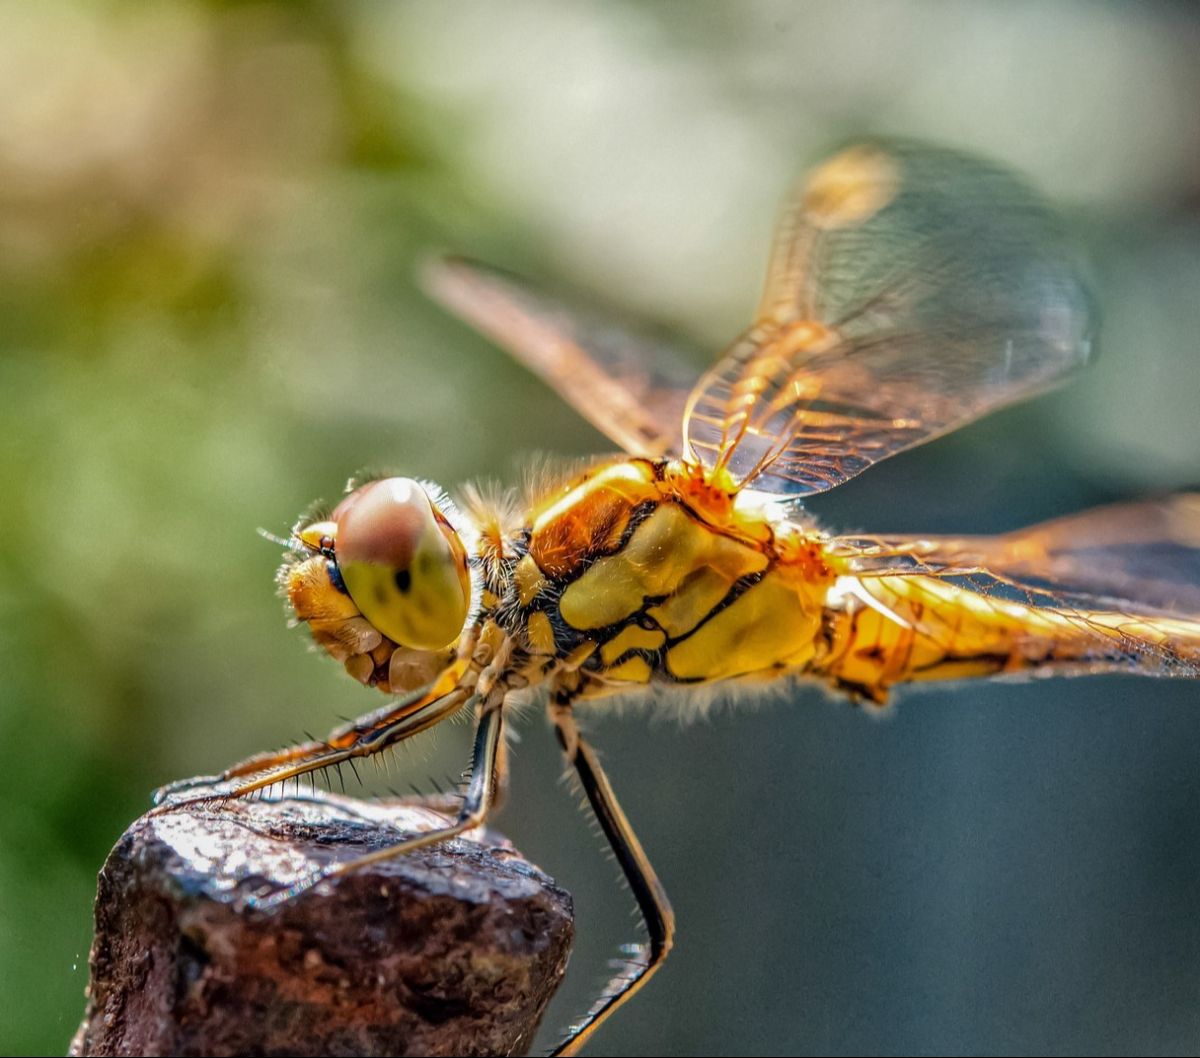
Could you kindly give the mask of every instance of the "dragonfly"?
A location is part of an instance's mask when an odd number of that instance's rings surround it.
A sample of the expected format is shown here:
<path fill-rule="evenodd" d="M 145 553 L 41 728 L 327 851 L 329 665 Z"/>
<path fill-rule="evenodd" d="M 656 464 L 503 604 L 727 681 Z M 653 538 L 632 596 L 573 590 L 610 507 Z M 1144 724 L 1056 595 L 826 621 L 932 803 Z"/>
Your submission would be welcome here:
<path fill-rule="evenodd" d="M 668 898 L 581 725 L 579 715 L 640 695 L 651 709 L 686 716 L 714 695 L 749 696 L 807 681 L 871 707 L 884 707 L 898 688 L 934 681 L 1120 673 L 1197 678 L 1200 673 L 1200 492 L 1107 506 L 999 535 L 839 535 L 820 526 L 804 507 L 806 498 L 837 487 L 876 463 L 1055 386 L 1093 355 L 1093 305 L 1062 223 L 1023 179 L 1001 166 L 948 148 L 908 141 L 861 140 L 833 153 L 800 180 L 777 225 L 763 293 L 752 323 L 699 378 L 683 351 L 620 320 L 577 306 L 497 269 L 463 259 L 439 258 L 423 274 L 430 295 L 531 368 L 622 450 L 515 496 L 466 489 L 457 503 L 430 482 L 404 477 L 352 482 L 334 510 L 305 517 L 293 528 L 279 581 L 297 623 L 356 680 L 390 695 L 386 705 L 318 740 L 253 757 L 226 770 L 195 802 L 241 796 L 381 752 L 467 710 L 475 717 L 473 757 L 459 812 L 444 826 L 323 871 L 260 900 L 266 907 L 297 898 L 324 879 L 466 833 L 484 823 L 507 786 L 506 730 L 516 706 L 543 699 L 559 743 L 636 899 L 647 938 L 552 1053 L 574 1055 L 657 971 L 672 948 L 677 925 Z"/>

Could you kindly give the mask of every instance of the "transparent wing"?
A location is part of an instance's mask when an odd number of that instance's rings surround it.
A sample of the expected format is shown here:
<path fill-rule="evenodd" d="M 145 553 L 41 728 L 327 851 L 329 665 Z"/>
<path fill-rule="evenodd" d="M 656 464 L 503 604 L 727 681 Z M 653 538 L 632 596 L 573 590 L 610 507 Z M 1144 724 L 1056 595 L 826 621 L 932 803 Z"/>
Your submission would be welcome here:
<path fill-rule="evenodd" d="M 1069 599 L 1124 606 L 1171 614 L 1200 615 L 1200 493 L 1183 493 L 1157 500 L 1099 507 L 1010 533 L 993 536 L 847 536 L 834 538 L 834 551 L 848 558 L 847 571 L 862 575 L 906 572 L 945 575 L 982 571 Z"/>
<path fill-rule="evenodd" d="M 442 258 L 429 263 L 422 272 L 423 287 L 435 300 L 505 348 L 550 385 L 592 424 L 630 454 L 655 457 L 680 454 L 682 412 L 697 374 L 688 356 L 667 342 L 639 333 L 594 311 L 574 306 L 540 291 L 520 279 L 484 265 L 458 258 Z"/>
<path fill-rule="evenodd" d="M 735 484 L 778 493 L 804 495 L 832 488 L 878 461 L 1050 387 L 1090 355 L 1093 326 L 1087 293 L 1058 224 L 1035 194 L 1006 170 L 953 151 L 912 143 L 879 141 L 852 145 L 815 170 L 796 192 L 778 227 L 758 320 L 699 382 L 686 409 L 685 440 L 690 454 L 712 468 L 726 468 Z"/>
<path fill-rule="evenodd" d="M 1200 676 L 1200 493 L 1184 493 L 1153 501 L 1105 506 L 1002 535 L 950 537 L 873 536 L 837 537 L 831 543 L 831 553 L 839 568 L 865 585 L 898 577 L 931 578 L 966 589 L 1002 609 L 1010 602 L 1042 612 L 1059 614 L 1107 639 L 1119 631 L 1131 656 L 1152 653 L 1171 670 Z"/>

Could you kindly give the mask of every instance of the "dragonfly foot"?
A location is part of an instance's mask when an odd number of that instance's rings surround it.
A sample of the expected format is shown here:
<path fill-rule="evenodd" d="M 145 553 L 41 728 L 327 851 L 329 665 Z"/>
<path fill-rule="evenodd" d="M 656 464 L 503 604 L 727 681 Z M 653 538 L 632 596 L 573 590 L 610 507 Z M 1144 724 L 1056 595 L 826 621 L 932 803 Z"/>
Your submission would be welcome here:
<path fill-rule="evenodd" d="M 223 778 L 217 774 L 208 776 L 197 776 L 168 783 L 156 789 L 152 795 L 152 803 L 156 806 L 165 805 L 174 803 L 183 797 L 195 795 L 199 791 L 211 789 L 216 793 L 216 787 L 220 786 Z"/>

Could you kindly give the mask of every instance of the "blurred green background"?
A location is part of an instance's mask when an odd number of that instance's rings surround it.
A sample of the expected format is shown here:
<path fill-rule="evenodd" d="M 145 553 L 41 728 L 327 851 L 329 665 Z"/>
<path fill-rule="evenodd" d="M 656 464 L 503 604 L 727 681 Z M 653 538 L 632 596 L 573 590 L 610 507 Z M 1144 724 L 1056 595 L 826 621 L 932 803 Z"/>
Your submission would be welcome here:
<path fill-rule="evenodd" d="M 278 554 L 254 529 L 286 530 L 296 513 L 366 464 L 455 483 L 485 477 L 514 482 L 535 452 L 579 454 L 608 446 L 538 382 L 422 299 L 413 286 L 414 261 L 430 248 L 459 250 L 586 291 L 676 328 L 710 357 L 752 312 L 776 206 L 801 166 L 832 141 L 862 132 L 918 135 L 985 152 L 1023 169 L 1065 209 L 1091 254 L 1105 319 L 1100 362 L 1071 387 L 895 460 L 812 504 L 834 527 L 987 532 L 1200 479 L 1200 20 L 1192 4 L 846 2 L 617 3 L 522 0 L 512 3 L 7 3 L 0 7 L 0 997 L 0 1045 L 9 1053 L 62 1053 L 82 1011 L 95 871 L 158 783 L 221 766 L 380 704 L 285 628 L 272 582 Z M 676 904 L 682 935 L 667 969 L 598 1040 L 591 1054 L 1194 1052 L 1200 1040 L 1200 699 L 1195 685 L 1110 678 L 913 693 L 879 721 L 801 688 L 791 702 L 682 727 L 637 716 L 591 723 L 626 807 Z M 553 741 L 537 722 L 525 726 L 501 828 L 577 897 L 579 945 L 548 1030 L 586 1006 L 617 943 L 630 937 L 629 900 L 564 792 Z M 460 725 L 405 757 L 405 782 L 459 771 L 470 733 Z"/>

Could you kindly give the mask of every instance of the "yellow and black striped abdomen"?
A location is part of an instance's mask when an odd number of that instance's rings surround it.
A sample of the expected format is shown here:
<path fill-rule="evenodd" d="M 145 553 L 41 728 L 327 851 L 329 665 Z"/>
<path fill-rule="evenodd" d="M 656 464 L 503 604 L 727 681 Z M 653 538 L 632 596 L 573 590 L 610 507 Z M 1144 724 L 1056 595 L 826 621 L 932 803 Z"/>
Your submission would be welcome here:
<path fill-rule="evenodd" d="M 1200 662 L 1200 622 L 1185 618 L 1036 605 L 1005 597 L 1000 591 L 993 595 L 934 576 L 911 575 L 864 578 L 844 577 L 830 594 L 827 622 L 828 648 L 816 669 L 841 687 L 883 704 L 895 684 L 1001 675 L 1120 672 L 1169 675 L 1173 667 L 1192 666 Z"/>
<path fill-rule="evenodd" d="M 655 680 L 690 683 L 804 668 L 813 657 L 820 624 L 822 586 L 814 584 L 803 563 L 791 561 L 762 520 L 713 524 L 704 517 L 701 497 L 684 494 L 661 465 L 635 459 L 600 468 L 534 515 L 528 536 L 528 550 L 515 567 L 514 582 L 528 641 L 533 653 L 570 660 L 609 684 L 643 684 Z"/>

